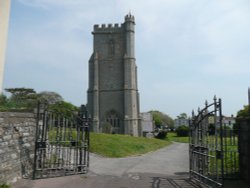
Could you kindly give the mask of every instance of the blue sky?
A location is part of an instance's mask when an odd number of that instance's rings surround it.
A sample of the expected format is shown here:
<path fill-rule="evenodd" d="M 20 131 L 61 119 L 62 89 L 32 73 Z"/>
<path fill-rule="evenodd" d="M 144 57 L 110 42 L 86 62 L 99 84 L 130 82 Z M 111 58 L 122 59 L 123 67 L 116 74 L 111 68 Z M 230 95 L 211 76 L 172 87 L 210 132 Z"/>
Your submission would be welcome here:
<path fill-rule="evenodd" d="M 128 0 L 90 0 L 12 0 L 4 83 L 4 88 L 17 87 L 25 87 L 34 88 L 37 92 L 46 91 L 55 91 L 62 95 L 64 99 L 76 105 L 85 104 L 87 99 L 86 94 L 88 86 L 88 61 L 92 51 L 93 45 L 91 32 L 94 24 L 122 23 L 126 14 L 131 11 L 136 20 L 136 61 L 138 68 L 138 80 L 141 111 L 158 110 L 168 114 L 173 118 L 183 112 L 190 114 L 192 110 L 203 106 L 206 99 L 211 102 L 215 94 L 223 100 L 223 114 L 228 115 L 234 114 L 247 103 L 247 90 L 250 85 L 250 0 L 244 0 Z"/>

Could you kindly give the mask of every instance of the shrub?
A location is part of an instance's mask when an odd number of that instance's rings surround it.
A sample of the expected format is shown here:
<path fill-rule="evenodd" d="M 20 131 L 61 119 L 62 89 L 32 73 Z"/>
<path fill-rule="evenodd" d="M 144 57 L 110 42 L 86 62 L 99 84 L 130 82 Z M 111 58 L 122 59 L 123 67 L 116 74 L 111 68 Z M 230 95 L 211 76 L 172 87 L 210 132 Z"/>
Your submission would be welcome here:
<path fill-rule="evenodd" d="M 244 106 L 244 108 L 238 111 L 237 114 L 237 118 L 239 118 L 250 117 L 250 112 L 248 104 L 247 106 Z"/>
<path fill-rule="evenodd" d="M 184 125 L 180 126 L 176 129 L 177 136 L 182 137 L 188 136 L 189 134 L 189 127 L 188 127 Z"/>
<path fill-rule="evenodd" d="M 159 131 L 155 133 L 155 138 L 161 139 L 165 139 L 167 135 L 167 131 L 165 130 L 159 130 Z"/>
<path fill-rule="evenodd" d="M 72 104 L 68 102 L 63 101 L 59 101 L 61 102 L 58 102 L 54 104 L 49 105 L 49 110 L 62 115 L 65 117 L 70 118 L 76 113 L 77 113 L 79 109 L 75 106 Z"/>
<path fill-rule="evenodd" d="M 0 95 L 0 105 L 5 105 L 7 102 L 7 97 L 5 95 L 1 94 Z"/>
<path fill-rule="evenodd" d="M 10 188 L 10 186 L 6 184 L 0 184 L 0 188 Z"/>

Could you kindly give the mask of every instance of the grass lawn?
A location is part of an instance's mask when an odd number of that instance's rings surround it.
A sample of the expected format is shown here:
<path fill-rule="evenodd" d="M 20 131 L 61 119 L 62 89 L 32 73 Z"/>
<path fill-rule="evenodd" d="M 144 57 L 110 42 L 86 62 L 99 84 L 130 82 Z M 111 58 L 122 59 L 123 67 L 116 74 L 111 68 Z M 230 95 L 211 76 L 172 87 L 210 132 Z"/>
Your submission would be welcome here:
<path fill-rule="evenodd" d="M 90 151 L 97 154 L 108 157 L 123 157 L 139 155 L 144 154 L 148 152 L 156 150 L 163 147 L 171 144 L 171 141 L 167 139 L 162 139 L 164 140 L 153 138 L 135 137 L 127 135 L 114 134 L 110 134 L 96 133 L 90 132 Z M 49 131 L 48 137 L 51 144 L 58 144 L 56 140 L 58 139 L 58 134 L 63 141 L 59 143 L 63 146 L 68 147 L 72 146 L 71 145 L 71 140 L 77 141 L 77 132 L 75 129 L 71 129 L 67 128 L 62 130 L 57 133 L 56 128 Z"/>
<path fill-rule="evenodd" d="M 177 133 L 172 132 L 168 132 L 167 137 L 165 140 L 177 142 L 185 143 L 189 143 L 189 137 L 179 137 L 175 134 Z"/>
<path fill-rule="evenodd" d="M 148 152 L 153 151 L 168 145 L 172 142 L 168 140 L 163 140 L 152 138 L 134 137 L 127 135 L 112 134 L 94 133 L 90 132 L 90 151 L 97 154 L 108 157 L 120 157 L 133 156 L 143 154 Z"/>

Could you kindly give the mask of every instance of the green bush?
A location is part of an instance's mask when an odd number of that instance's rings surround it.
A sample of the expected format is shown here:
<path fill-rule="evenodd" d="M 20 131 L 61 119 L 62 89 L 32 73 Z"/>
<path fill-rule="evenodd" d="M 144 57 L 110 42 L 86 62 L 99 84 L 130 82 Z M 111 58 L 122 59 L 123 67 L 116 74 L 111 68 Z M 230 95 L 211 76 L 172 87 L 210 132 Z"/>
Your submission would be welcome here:
<path fill-rule="evenodd" d="M 4 184 L 0 184 L 0 188 L 11 188 L 10 185 Z"/>
<path fill-rule="evenodd" d="M 79 109 L 75 106 L 72 104 L 68 102 L 63 101 L 59 101 L 54 104 L 49 105 L 49 110 L 54 112 L 58 114 L 60 114 L 67 118 L 71 118 L 74 114 L 78 112 Z"/>
<path fill-rule="evenodd" d="M 185 137 L 189 135 L 189 127 L 188 127 L 184 125 L 180 126 L 176 129 L 177 136 L 181 137 Z"/>
<path fill-rule="evenodd" d="M 250 117 L 250 113 L 249 106 L 247 105 L 245 106 L 244 107 L 244 108 L 238 111 L 237 114 L 237 118 L 243 118 Z"/>
<path fill-rule="evenodd" d="M 0 105 L 5 105 L 7 102 L 7 97 L 5 95 L 1 94 L 0 95 Z"/>
<path fill-rule="evenodd" d="M 159 130 L 159 132 L 157 132 L 155 138 L 161 139 L 165 139 L 167 135 L 167 131 L 163 130 Z"/>

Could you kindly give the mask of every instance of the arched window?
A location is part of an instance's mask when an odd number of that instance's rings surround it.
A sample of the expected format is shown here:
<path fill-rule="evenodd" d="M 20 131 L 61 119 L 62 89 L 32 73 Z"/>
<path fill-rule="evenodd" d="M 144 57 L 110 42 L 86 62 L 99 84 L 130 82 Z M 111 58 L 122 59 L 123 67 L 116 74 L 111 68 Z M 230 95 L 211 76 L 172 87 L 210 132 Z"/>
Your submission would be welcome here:
<path fill-rule="evenodd" d="M 111 110 L 108 114 L 107 112 L 106 119 L 106 123 L 110 125 L 111 125 L 111 129 L 110 132 L 113 133 L 120 133 L 121 121 L 117 112 L 113 110 Z"/>

